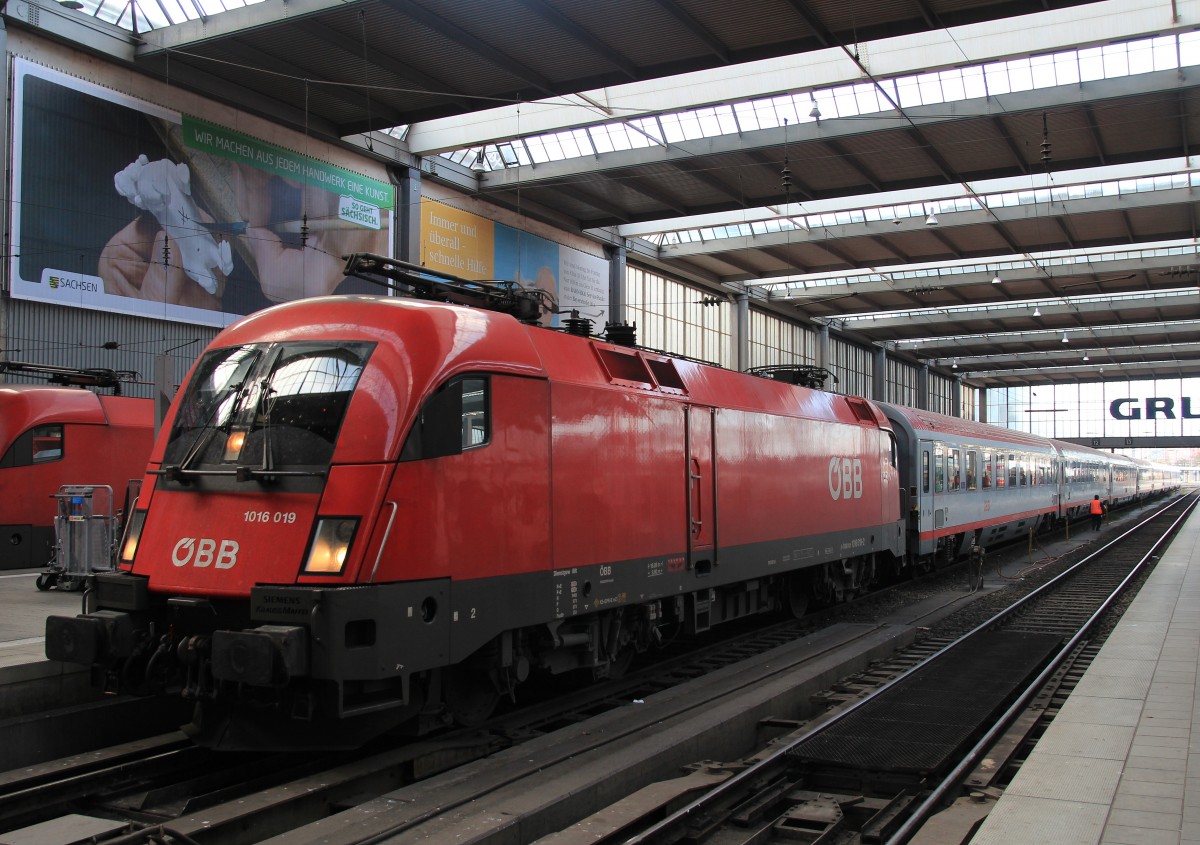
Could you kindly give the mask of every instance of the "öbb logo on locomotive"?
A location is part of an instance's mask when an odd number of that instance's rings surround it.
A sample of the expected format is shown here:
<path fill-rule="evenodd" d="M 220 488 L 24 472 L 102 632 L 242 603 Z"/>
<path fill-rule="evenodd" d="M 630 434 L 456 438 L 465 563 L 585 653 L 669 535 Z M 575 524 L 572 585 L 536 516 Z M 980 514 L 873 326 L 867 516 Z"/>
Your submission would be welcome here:
<path fill-rule="evenodd" d="M 862 463 L 860 459 L 854 459 L 847 457 L 835 456 L 830 459 L 828 477 L 829 491 L 833 500 L 842 499 L 846 500 L 862 498 L 863 493 L 862 478 Z"/>
<path fill-rule="evenodd" d="M 177 567 L 183 567 L 189 564 L 201 568 L 212 565 L 217 569 L 230 569 L 236 564 L 239 545 L 235 540 L 221 539 L 219 548 L 216 539 L 184 537 L 177 542 L 172 551 L 172 562 Z"/>

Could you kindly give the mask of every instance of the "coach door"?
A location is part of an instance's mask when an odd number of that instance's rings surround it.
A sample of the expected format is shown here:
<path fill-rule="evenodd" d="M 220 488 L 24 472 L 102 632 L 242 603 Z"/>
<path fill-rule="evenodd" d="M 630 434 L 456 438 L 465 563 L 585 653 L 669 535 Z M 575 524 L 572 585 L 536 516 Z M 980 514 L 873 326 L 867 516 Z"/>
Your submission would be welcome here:
<path fill-rule="evenodd" d="M 927 537 L 929 531 L 943 527 L 945 519 L 944 503 L 945 491 L 945 461 L 944 448 L 941 443 L 922 440 L 919 485 L 919 528 L 922 535 L 921 553 L 929 553 L 932 549 L 932 539 Z"/>
<path fill-rule="evenodd" d="M 715 409 L 702 406 L 685 406 L 685 435 L 687 508 L 688 568 L 698 575 L 709 575 L 715 562 L 715 502 L 714 429 L 713 420 Z"/>

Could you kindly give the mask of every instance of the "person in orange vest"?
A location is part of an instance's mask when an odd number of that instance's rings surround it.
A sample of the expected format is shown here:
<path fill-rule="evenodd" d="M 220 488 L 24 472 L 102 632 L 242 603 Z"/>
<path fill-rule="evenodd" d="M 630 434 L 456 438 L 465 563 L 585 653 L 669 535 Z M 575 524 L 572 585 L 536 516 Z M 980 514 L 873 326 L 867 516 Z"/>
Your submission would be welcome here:
<path fill-rule="evenodd" d="M 1102 520 L 1106 510 L 1104 503 L 1100 500 L 1099 496 L 1095 495 L 1093 500 L 1090 504 L 1090 512 L 1093 531 L 1100 531 Z"/>

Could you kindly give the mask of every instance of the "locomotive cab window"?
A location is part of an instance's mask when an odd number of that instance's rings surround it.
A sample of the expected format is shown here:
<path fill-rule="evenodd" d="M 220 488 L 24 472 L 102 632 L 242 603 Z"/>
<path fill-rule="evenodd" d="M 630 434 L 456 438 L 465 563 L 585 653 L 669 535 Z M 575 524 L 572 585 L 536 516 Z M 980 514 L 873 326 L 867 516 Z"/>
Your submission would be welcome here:
<path fill-rule="evenodd" d="M 270 344 L 257 344 L 213 350 L 202 358 L 180 404 L 164 455 L 164 462 L 192 472 L 227 471 L 231 466 L 261 471 L 327 467 L 331 460 L 341 425 L 355 388 L 374 344 L 365 342 L 290 342 Z"/>
<path fill-rule="evenodd" d="M 23 433 L 16 439 L 0 461 L 0 468 L 25 466 L 61 460 L 64 454 L 64 428 L 62 424 L 48 424 L 34 427 Z"/>
<path fill-rule="evenodd" d="M 453 378 L 436 391 L 426 402 L 403 447 L 401 460 L 410 461 L 460 454 L 465 451 L 487 445 L 491 438 L 489 388 L 489 380 L 481 375 Z"/>

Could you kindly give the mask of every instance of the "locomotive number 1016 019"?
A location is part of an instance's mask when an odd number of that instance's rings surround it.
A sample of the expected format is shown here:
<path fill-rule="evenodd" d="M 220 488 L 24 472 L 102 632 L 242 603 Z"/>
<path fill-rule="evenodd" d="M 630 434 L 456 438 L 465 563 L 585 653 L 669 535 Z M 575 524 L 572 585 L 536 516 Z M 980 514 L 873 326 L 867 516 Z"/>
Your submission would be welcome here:
<path fill-rule="evenodd" d="M 294 524 L 298 518 L 296 512 L 264 511 L 252 511 L 244 512 L 244 518 L 247 523 L 267 523 Z"/>

